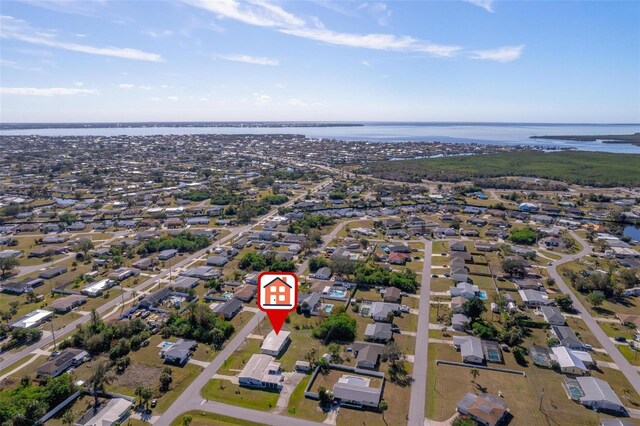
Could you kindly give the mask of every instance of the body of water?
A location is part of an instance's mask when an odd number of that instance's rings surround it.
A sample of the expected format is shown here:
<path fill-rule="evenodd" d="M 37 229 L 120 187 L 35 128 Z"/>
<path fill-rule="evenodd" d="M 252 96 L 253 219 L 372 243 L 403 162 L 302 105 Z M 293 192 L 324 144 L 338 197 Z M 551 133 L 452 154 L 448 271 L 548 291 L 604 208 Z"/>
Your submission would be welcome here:
<path fill-rule="evenodd" d="M 84 136 L 109 136 L 128 135 L 147 136 L 151 135 L 224 134 L 302 134 L 310 138 L 326 138 L 343 140 L 396 142 L 417 141 L 436 141 L 458 143 L 475 143 L 509 145 L 534 145 L 538 146 L 570 148 L 581 150 L 622 153 L 640 153 L 640 147 L 629 144 L 605 144 L 600 141 L 590 142 L 530 139 L 530 136 L 553 135 L 586 135 L 629 134 L 640 132 L 640 124 L 633 125 L 561 124 L 484 123 L 394 123 L 368 122 L 361 126 L 298 127 L 163 127 L 161 122 L 155 126 L 141 127 L 17 129 L 0 130 L 0 135 Z"/>
<path fill-rule="evenodd" d="M 638 226 L 626 225 L 623 231 L 623 235 L 627 236 L 631 238 L 636 241 L 640 241 L 640 226 Z"/>

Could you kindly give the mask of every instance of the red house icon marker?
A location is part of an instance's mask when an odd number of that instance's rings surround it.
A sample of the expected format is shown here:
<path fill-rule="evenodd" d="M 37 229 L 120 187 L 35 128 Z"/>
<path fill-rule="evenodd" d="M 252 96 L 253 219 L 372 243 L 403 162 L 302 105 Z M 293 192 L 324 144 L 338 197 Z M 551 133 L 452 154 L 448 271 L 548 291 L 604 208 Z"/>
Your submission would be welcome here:
<path fill-rule="evenodd" d="M 293 290 L 292 292 L 293 287 L 285 281 L 278 277 L 273 280 L 264 286 L 264 295 L 265 293 L 264 302 L 264 306 L 291 306 L 293 303 L 292 296 Z"/>

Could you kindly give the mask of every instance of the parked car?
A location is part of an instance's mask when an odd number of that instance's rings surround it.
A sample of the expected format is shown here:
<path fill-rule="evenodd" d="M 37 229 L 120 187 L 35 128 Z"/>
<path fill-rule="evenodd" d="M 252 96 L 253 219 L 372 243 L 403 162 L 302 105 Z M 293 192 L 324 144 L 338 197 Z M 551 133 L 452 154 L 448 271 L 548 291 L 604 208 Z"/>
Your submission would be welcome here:
<path fill-rule="evenodd" d="M 616 336 L 614 339 L 615 341 L 620 342 L 625 342 L 628 340 L 623 336 Z"/>
<path fill-rule="evenodd" d="M 410 312 L 410 308 L 406 305 L 401 305 L 400 307 L 400 311 L 405 313 L 409 313 Z"/>

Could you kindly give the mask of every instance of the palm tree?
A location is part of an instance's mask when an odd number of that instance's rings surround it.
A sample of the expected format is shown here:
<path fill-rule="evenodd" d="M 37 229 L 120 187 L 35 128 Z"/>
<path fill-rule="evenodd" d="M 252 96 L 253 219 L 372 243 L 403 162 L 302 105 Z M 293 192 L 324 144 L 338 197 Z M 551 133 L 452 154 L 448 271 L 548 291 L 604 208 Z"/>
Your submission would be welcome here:
<path fill-rule="evenodd" d="M 480 372 L 477 368 L 473 368 L 469 370 L 472 377 L 472 383 L 475 383 L 476 378 L 480 373 Z"/>
<path fill-rule="evenodd" d="M 96 411 L 98 406 L 98 393 L 102 393 L 105 389 L 105 385 L 111 380 L 108 374 L 108 370 L 107 366 L 105 362 L 99 362 L 95 367 L 91 376 L 88 381 L 88 386 L 90 390 L 94 397 L 94 411 Z"/>
<path fill-rule="evenodd" d="M 621 392 L 625 398 L 629 401 L 632 393 L 630 389 L 626 388 L 623 388 Z"/>
<path fill-rule="evenodd" d="M 379 405 L 379 409 L 381 410 L 382 414 L 383 422 L 384 420 L 385 425 L 387 425 L 386 418 L 385 420 L 384 414 L 387 409 L 388 409 L 388 405 L 386 401 L 382 400 Z"/>
<path fill-rule="evenodd" d="M 67 410 L 63 416 L 62 419 L 62 423 L 65 425 L 73 425 L 75 421 L 75 413 L 71 410 Z"/>

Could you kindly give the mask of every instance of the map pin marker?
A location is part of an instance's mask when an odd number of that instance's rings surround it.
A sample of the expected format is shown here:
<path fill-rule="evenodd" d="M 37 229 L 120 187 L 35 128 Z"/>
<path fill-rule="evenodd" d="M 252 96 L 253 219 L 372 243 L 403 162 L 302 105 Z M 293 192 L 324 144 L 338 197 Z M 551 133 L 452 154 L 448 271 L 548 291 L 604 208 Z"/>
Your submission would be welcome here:
<path fill-rule="evenodd" d="M 258 283 L 257 300 L 257 304 L 260 310 L 266 313 L 276 334 L 280 331 L 289 313 L 295 310 L 298 304 L 298 287 L 299 283 L 296 274 L 289 272 L 261 272 L 257 278 Z"/>

